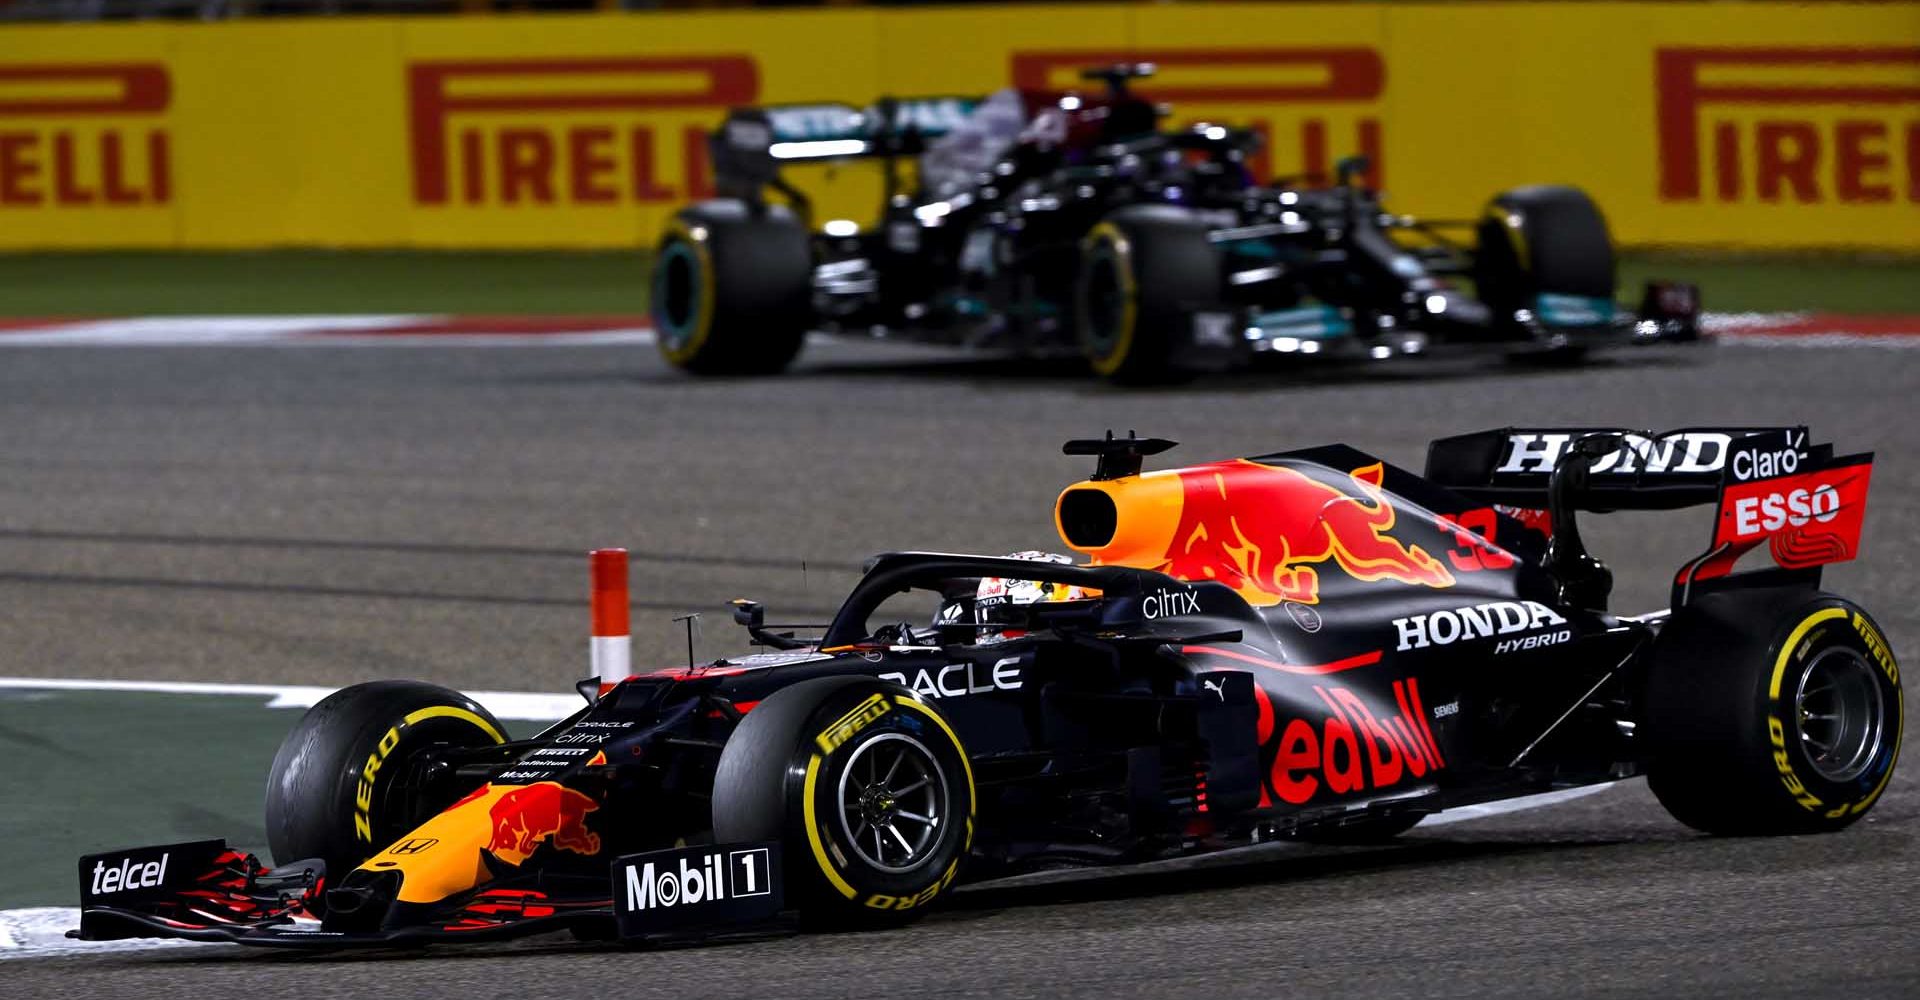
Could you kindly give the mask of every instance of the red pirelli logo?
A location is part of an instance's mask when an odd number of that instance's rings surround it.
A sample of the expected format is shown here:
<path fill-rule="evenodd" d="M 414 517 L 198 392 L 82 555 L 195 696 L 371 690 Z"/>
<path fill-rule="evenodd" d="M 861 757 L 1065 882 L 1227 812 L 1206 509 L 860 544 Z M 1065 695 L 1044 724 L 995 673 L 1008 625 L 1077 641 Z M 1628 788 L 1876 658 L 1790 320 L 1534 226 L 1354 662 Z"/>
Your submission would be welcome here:
<path fill-rule="evenodd" d="M 707 195 L 705 130 L 727 108 L 756 101 L 760 80 L 753 60 L 744 54 L 697 57 L 567 58 L 416 62 L 409 67 L 410 130 L 414 200 L 427 205 L 464 204 L 659 203 Z M 699 123 L 680 126 L 680 185 L 670 183 L 660 161 L 661 116 L 691 110 L 704 112 Z"/>
<path fill-rule="evenodd" d="M 1665 47 L 1656 51 L 1660 197 L 1667 201 L 1742 201 L 1816 203 L 1920 202 L 1920 46 L 1864 47 L 1779 47 Z"/>
<path fill-rule="evenodd" d="M 159 63 L 62 63 L 54 64 L 0 64 L 0 209 L 95 206 L 114 207 L 167 204 L 172 196 L 168 132 L 159 122 L 147 128 L 127 123 L 131 119 L 163 116 L 169 106 L 171 90 L 167 69 Z"/>
<path fill-rule="evenodd" d="M 1013 84 L 1026 89 L 1054 90 L 1083 85 L 1076 74 L 1086 66 L 1138 61 L 1155 63 L 1159 73 L 1134 89 L 1143 97 L 1172 103 L 1175 113 L 1188 120 L 1204 117 L 1210 106 L 1233 105 L 1221 119 L 1260 132 L 1268 142 L 1252 167 L 1263 180 L 1274 171 L 1274 157 L 1298 151 L 1297 169 L 1283 164 L 1279 172 L 1329 178 L 1334 157 L 1361 152 L 1371 160 L 1370 183 L 1381 184 L 1384 174 L 1380 118 L 1367 107 L 1383 98 L 1388 73 L 1379 51 L 1365 46 L 1049 51 L 1014 54 L 1012 61 Z M 1352 138 L 1329 141 L 1329 113 L 1343 108 L 1353 113 Z M 1297 140 L 1275 149 L 1276 124 L 1293 126 Z M 1302 105 L 1301 113 L 1289 120 L 1279 106 Z"/>

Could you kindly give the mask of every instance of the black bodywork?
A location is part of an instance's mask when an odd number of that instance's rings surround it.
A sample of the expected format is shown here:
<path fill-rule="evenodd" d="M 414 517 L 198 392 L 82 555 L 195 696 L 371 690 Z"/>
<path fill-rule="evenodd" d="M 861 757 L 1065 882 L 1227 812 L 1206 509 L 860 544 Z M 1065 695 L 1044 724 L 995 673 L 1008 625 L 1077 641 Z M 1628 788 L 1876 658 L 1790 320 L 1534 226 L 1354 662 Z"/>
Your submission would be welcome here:
<path fill-rule="evenodd" d="M 367 867 L 331 876 L 297 864 L 276 872 L 216 844 L 179 845 L 205 875 L 189 894 L 173 886 L 140 904 L 89 902 L 79 932 L 87 938 L 156 935 L 300 946 L 484 939 L 568 926 L 588 936 L 613 936 L 609 859 L 709 837 L 715 764 L 740 720 L 773 693 L 814 677 L 857 674 L 897 682 L 948 718 L 966 749 L 979 790 L 977 833 L 963 878 L 977 879 L 1050 865 L 1136 862 L 1417 817 L 1466 804 L 1621 779 L 1640 772 L 1638 673 L 1669 612 L 1623 618 L 1608 610 L 1606 570 L 1581 547 L 1575 523 L 1579 510 L 1671 507 L 1714 501 L 1726 442 L 1766 434 L 1818 461 L 1802 429 L 1705 431 L 1723 450 L 1687 472 L 1602 466 L 1624 446 L 1615 432 L 1580 433 L 1538 473 L 1493 472 L 1508 431 L 1437 441 L 1425 478 L 1339 445 L 1139 476 L 1141 459 L 1167 442 L 1079 442 L 1079 452 L 1100 454 L 1100 472 L 1064 493 L 1058 520 L 1068 544 L 1097 554 L 1125 517 L 1072 497 L 1155 482 L 1224 482 L 1237 491 L 1235 532 L 1256 551 L 1186 580 L 1146 566 L 1041 563 L 1011 558 L 908 552 L 877 556 L 831 623 L 814 636 L 764 624 L 759 606 L 741 603 L 736 618 L 767 651 L 639 674 L 604 689 L 583 681 L 584 707 L 535 738 L 481 750 L 445 750 L 416 758 L 388 794 L 407 800 L 421 823 L 491 786 L 554 782 L 591 800 L 594 852 L 539 844 L 517 865 L 487 854 L 483 884 L 425 906 L 396 901 L 392 879 Z M 889 598 L 919 590 L 952 608 L 989 577 L 1057 582 L 1096 595 L 898 622 L 883 619 Z M 1701 580 L 1680 601 L 1723 587 L 1815 587 L 1818 568 Z M 1253 507 L 1285 497 L 1332 543 L 1322 551 Z M 554 760 L 554 747 L 592 747 L 599 755 Z M 1350 508 L 1366 518 L 1362 530 L 1328 512 Z"/>
<path fill-rule="evenodd" d="M 1494 303 L 1459 286 L 1457 279 L 1481 279 L 1489 226 L 1499 240 L 1500 219 L 1429 220 L 1392 212 L 1362 179 L 1369 166 L 1361 156 L 1340 161 L 1335 177 L 1257 178 L 1248 166 L 1262 139 L 1252 131 L 1216 124 L 1163 128 L 1169 110 L 1130 91 L 1129 80 L 1152 74 L 1151 65 L 1122 65 L 1085 74 L 1106 84 L 1105 94 L 1021 92 L 1031 123 L 1008 149 L 964 183 L 931 186 L 923 171 L 903 171 L 981 102 L 974 97 L 886 98 L 863 110 L 841 104 L 735 109 L 711 141 L 720 196 L 758 206 L 773 192 L 813 231 L 820 227 L 805 193 L 782 177 L 782 165 L 872 159 L 886 172 L 885 195 L 878 219 L 818 232 L 814 240 L 814 309 L 821 328 L 853 334 L 897 336 L 1045 356 L 1078 353 L 1075 318 L 1089 233 L 1118 209 L 1162 205 L 1204 222 L 1219 281 L 1213 293 L 1180 303 L 1194 318 L 1172 349 L 1171 361 L 1187 370 L 1220 370 L 1264 353 L 1381 358 L 1423 352 L 1444 344 L 1490 344 L 1522 352 L 1698 339 L 1698 292 L 1687 284 L 1649 283 L 1636 313 L 1614 303 L 1609 248 L 1603 287 Z"/>

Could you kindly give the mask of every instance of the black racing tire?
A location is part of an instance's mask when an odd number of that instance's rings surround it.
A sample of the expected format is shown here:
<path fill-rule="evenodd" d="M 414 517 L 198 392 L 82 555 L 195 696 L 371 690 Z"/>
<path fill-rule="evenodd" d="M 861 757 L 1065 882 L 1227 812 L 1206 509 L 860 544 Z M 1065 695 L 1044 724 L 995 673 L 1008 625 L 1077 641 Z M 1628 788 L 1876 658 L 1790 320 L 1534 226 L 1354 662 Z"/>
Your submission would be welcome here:
<path fill-rule="evenodd" d="M 1416 826 L 1427 814 L 1415 812 L 1369 818 L 1337 824 L 1314 825 L 1303 828 L 1296 834 L 1296 839 L 1321 845 L 1363 845 L 1384 843 L 1392 840 Z"/>
<path fill-rule="evenodd" d="M 1903 708 L 1897 663 L 1875 622 L 1859 607 L 1832 595 L 1800 590 L 1713 594 L 1683 608 L 1665 627 L 1655 646 L 1645 688 L 1645 732 L 1649 744 L 1648 785 L 1677 820 L 1711 834 L 1738 836 L 1812 833 L 1839 830 L 1860 818 L 1874 805 L 1891 778 L 1899 753 Z"/>
<path fill-rule="evenodd" d="M 1479 298 L 1504 319 L 1521 309 L 1538 312 L 1542 293 L 1614 301 L 1617 282 L 1616 256 L 1604 217 L 1589 195 L 1574 187 L 1543 185 L 1514 189 L 1495 196 L 1478 225 L 1478 243 L 1473 274 Z"/>
<path fill-rule="evenodd" d="M 308 711 L 284 740 L 272 763 L 266 790 L 265 816 L 268 845 L 277 864 L 318 857 L 326 862 L 329 882 L 336 885 L 345 874 L 469 789 L 439 788 L 443 801 L 425 801 L 404 785 L 408 760 L 425 748 L 438 745 L 469 747 L 495 745 L 506 741 L 506 731 L 485 708 L 454 691 L 417 681 L 391 680 L 357 684 L 331 694 Z"/>
<path fill-rule="evenodd" d="M 866 677 L 829 677 L 804 681 L 774 693 L 751 711 L 725 745 L 716 772 L 712 802 L 714 839 L 717 843 L 780 842 L 783 846 L 787 901 L 808 927 L 891 927 L 917 919 L 952 883 L 970 848 L 974 831 L 975 791 L 966 752 L 941 712 L 902 686 Z M 869 823 L 874 816 L 886 817 L 899 834 L 899 845 Z M 863 795 L 859 788 L 870 780 L 875 792 Z M 893 793 L 878 794 L 890 779 Z M 870 834 L 881 838 L 878 846 L 865 840 Z M 892 780 L 878 772 L 892 767 Z"/>
<path fill-rule="evenodd" d="M 738 200 L 723 199 L 699 203 L 680 211 L 668 225 L 657 250 L 652 269 L 650 307 L 658 350 L 670 364 L 700 374 L 773 374 L 785 370 L 796 357 L 813 322 L 812 297 L 813 251 L 807 229 L 787 207 L 773 204 L 757 210 Z"/>
<path fill-rule="evenodd" d="M 1208 238 L 1209 224 L 1189 210 L 1166 205 L 1135 205 L 1116 210 L 1093 228 L 1084 239 L 1075 288 L 1074 318 L 1079 346 L 1096 374 L 1121 384 L 1145 384 L 1177 381 L 1190 374 L 1180 368 L 1177 348 L 1188 341 L 1194 312 L 1218 305 L 1222 299 L 1223 267 L 1220 253 Z"/>

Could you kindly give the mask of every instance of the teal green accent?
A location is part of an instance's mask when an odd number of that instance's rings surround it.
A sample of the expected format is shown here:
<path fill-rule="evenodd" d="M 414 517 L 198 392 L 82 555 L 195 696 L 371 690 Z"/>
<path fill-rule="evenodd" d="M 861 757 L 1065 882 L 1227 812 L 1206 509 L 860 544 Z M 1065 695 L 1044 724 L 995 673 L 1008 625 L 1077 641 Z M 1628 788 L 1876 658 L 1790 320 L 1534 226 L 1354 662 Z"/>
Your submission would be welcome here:
<path fill-rule="evenodd" d="M 1276 259 L 1280 256 L 1279 249 L 1264 239 L 1255 239 L 1231 240 L 1220 244 L 1222 250 L 1235 256 L 1268 260 Z"/>
<path fill-rule="evenodd" d="M 1335 308 L 1327 305 L 1314 305 L 1256 315 L 1248 325 L 1259 328 L 1268 339 L 1279 337 L 1292 337 L 1300 339 L 1336 339 L 1353 333 L 1350 322 Z"/>
<path fill-rule="evenodd" d="M 1536 314 L 1542 325 L 1555 326 L 1583 326 L 1602 325 L 1612 321 L 1616 308 L 1615 303 L 1609 298 L 1580 296 L 1551 293 L 1541 293 L 1536 300 Z"/>
<path fill-rule="evenodd" d="M 685 257 L 697 283 L 705 280 L 698 255 L 682 240 L 670 240 L 661 252 L 661 259 L 655 270 L 652 293 L 653 313 L 652 318 L 660 336 L 669 346 L 677 348 L 686 342 L 692 331 L 691 324 L 673 323 L 662 306 L 666 300 L 665 285 L 669 262 L 677 257 Z M 697 313 L 697 300 L 694 307 Z"/>

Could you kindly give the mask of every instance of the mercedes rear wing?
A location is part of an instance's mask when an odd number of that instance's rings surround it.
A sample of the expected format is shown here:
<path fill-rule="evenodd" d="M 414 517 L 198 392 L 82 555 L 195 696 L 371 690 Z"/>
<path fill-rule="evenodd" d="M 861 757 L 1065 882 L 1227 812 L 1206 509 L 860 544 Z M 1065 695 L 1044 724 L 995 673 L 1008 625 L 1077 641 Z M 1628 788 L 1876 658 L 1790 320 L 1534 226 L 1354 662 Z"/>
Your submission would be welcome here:
<path fill-rule="evenodd" d="M 734 108 L 708 140 L 718 193 L 757 204 L 768 187 L 786 196 L 804 216 L 808 200 L 779 177 L 780 166 L 789 163 L 815 163 L 878 158 L 888 163 L 888 197 L 895 193 L 897 179 L 891 161 L 925 151 L 926 140 L 947 134 L 970 114 L 981 98 L 965 96 L 934 96 L 903 99 L 884 98 L 863 109 L 842 103 L 800 103 Z"/>

